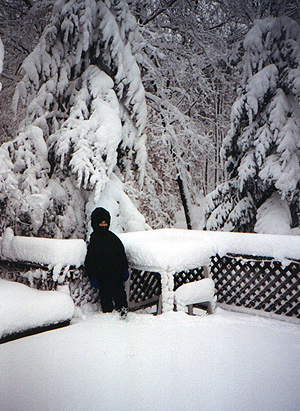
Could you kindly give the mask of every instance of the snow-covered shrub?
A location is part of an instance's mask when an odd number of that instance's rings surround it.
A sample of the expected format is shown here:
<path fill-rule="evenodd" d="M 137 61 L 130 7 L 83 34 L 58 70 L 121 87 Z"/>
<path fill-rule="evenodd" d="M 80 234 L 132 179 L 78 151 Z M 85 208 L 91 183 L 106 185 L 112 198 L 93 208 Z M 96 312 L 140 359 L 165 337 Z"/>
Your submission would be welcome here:
<path fill-rule="evenodd" d="M 206 208 L 206 229 L 221 228 L 236 231 L 254 231 L 255 227 L 261 232 L 274 232 L 274 226 L 259 223 L 262 213 L 256 213 L 267 201 L 269 214 L 285 202 L 291 215 L 290 228 L 300 226 L 299 194 L 300 182 L 300 157 L 299 153 L 300 139 L 300 27 L 296 22 L 286 17 L 270 18 L 256 21 L 244 40 L 244 51 L 242 69 L 242 80 L 237 99 L 232 108 L 231 119 L 231 128 L 223 144 L 222 153 L 225 160 L 229 179 L 208 196 Z M 278 227 L 279 232 L 286 231 L 286 221 L 281 220 L 285 228 Z"/>

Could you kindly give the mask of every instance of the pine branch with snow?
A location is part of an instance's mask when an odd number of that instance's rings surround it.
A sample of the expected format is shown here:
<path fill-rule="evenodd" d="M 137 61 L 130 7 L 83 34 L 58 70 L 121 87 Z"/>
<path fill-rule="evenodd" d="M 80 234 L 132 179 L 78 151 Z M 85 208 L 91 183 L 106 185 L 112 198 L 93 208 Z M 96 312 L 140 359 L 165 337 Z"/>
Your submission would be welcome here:
<path fill-rule="evenodd" d="M 44 31 L 38 44 L 22 65 L 23 79 L 17 86 L 13 102 L 15 110 L 22 105 L 27 107 L 27 114 L 16 139 L 7 145 L 7 163 L 12 162 L 11 170 L 17 182 L 18 195 L 23 199 L 23 212 L 16 212 L 14 219 L 16 233 L 59 237 L 84 236 L 87 228 L 85 213 L 102 202 L 107 185 L 119 174 L 119 198 L 114 191 L 113 199 L 116 205 L 121 203 L 120 199 L 125 195 L 121 181 L 131 179 L 142 185 L 145 167 L 145 138 L 143 131 L 146 121 L 146 107 L 144 91 L 138 66 L 132 51 L 132 43 L 138 48 L 134 35 L 138 27 L 125 1 L 112 2 L 108 1 L 82 0 L 75 1 L 59 0 L 54 5 L 52 19 Z M 17 205 L 9 194 L 12 189 L 3 181 L 8 193 L 5 208 L 7 214 Z M 116 214 L 127 220 L 126 207 L 121 210 L 118 205 Z M 133 208 L 130 212 L 137 215 L 142 230 L 145 225 L 137 209 Z M 129 226 L 123 223 L 122 230 L 127 230 Z"/>
<path fill-rule="evenodd" d="M 290 228 L 300 226 L 300 217 L 298 204 L 300 181 L 300 113 L 300 28 L 297 23 L 286 17 L 275 18 L 271 17 L 263 20 L 257 20 L 245 38 L 241 85 L 238 98 L 232 107 L 231 120 L 231 128 L 225 140 L 222 148 L 229 179 L 227 184 L 236 186 L 231 193 L 232 198 L 239 201 L 231 200 L 232 207 L 225 207 L 227 200 L 222 186 L 208 197 L 207 218 L 206 227 L 210 229 L 231 227 L 230 230 L 243 231 L 252 231 L 257 229 L 261 232 L 274 232 L 273 227 L 259 222 L 266 211 L 266 203 L 268 212 L 272 215 L 272 210 L 289 208 L 292 218 L 281 220 L 286 233 L 286 221 L 290 221 Z M 222 219 L 218 210 L 223 205 Z M 216 196 L 219 202 L 214 204 Z"/>

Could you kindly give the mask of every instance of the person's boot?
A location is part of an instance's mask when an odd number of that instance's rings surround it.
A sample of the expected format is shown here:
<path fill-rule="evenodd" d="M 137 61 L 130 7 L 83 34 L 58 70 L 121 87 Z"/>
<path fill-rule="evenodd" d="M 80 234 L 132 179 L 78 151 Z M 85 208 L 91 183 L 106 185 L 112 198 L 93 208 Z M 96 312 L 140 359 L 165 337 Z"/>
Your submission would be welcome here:
<path fill-rule="evenodd" d="M 120 319 L 126 320 L 125 319 L 127 318 L 128 308 L 124 307 L 122 307 L 122 309 L 120 311 Z"/>

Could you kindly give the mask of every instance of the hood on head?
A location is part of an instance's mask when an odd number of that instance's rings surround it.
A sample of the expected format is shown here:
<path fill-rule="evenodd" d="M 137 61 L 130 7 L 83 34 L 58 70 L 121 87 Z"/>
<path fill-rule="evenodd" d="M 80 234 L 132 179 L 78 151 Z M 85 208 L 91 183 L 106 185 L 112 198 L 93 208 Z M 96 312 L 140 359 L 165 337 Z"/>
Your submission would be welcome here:
<path fill-rule="evenodd" d="M 101 221 L 105 221 L 108 223 L 108 227 L 109 229 L 111 219 L 110 214 L 106 209 L 99 207 L 95 209 L 94 209 L 91 216 L 91 223 L 93 230 L 97 230 L 99 228 L 99 224 Z"/>

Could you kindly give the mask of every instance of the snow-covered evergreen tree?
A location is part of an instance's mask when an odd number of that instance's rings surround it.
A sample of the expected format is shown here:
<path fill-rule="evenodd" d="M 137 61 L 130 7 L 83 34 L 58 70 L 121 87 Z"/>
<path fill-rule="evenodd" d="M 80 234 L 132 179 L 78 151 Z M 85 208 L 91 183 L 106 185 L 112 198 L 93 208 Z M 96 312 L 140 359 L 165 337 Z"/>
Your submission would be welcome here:
<path fill-rule="evenodd" d="M 245 39 L 242 72 L 242 81 L 238 97 L 232 108 L 231 121 L 231 128 L 223 144 L 223 154 L 229 179 L 207 197 L 206 216 L 206 229 L 221 229 L 237 231 L 286 232 L 287 220 L 291 228 L 300 226 L 300 208 L 299 203 L 300 181 L 300 27 L 296 22 L 286 17 L 270 18 L 256 21 Z M 274 223 L 269 218 L 269 225 L 260 220 L 274 212 L 277 217 L 281 215 L 283 229 L 274 229 Z"/>
<path fill-rule="evenodd" d="M 142 184 L 146 157 L 144 129 L 146 121 L 146 104 L 139 69 L 132 51 L 135 45 L 136 22 L 129 10 L 127 3 L 121 0 L 58 0 L 53 7 L 53 18 L 44 31 L 39 43 L 23 64 L 24 77 L 17 87 L 14 99 L 15 110 L 21 105 L 26 106 L 27 113 L 18 136 L 14 141 L 2 145 L 0 154 L 2 226 L 15 226 L 16 233 L 59 237 L 84 236 L 86 231 L 85 222 L 95 206 L 103 206 L 109 209 L 113 217 L 112 229 L 116 231 L 142 229 L 146 226 L 144 219 L 123 190 L 123 184 L 127 179 Z"/>

